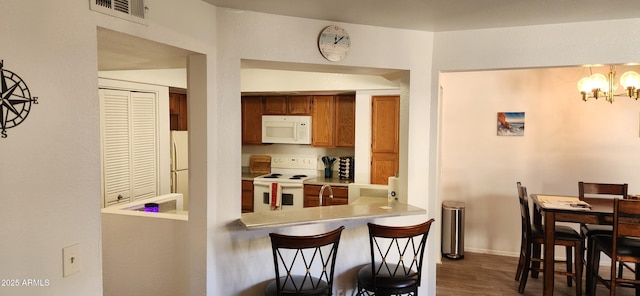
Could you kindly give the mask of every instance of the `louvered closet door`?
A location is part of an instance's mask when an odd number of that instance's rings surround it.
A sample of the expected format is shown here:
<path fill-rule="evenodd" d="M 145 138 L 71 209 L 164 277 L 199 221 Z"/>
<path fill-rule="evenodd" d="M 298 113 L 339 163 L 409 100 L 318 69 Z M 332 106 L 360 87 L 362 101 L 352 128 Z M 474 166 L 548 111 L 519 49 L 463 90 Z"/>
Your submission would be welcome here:
<path fill-rule="evenodd" d="M 133 180 L 133 199 L 149 198 L 156 196 L 157 180 L 156 157 L 156 101 L 155 94 L 151 93 L 137 92 L 131 92 L 132 120 L 132 137 L 131 141 L 132 145 L 133 160 L 132 164 Z"/>
<path fill-rule="evenodd" d="M 104 207 L 117 203 L 157 196 L 157 108 L 157 101 L 155 93 L 135 92 L 117 90 L 100 89 L 102 126 Z"/>
<path fill-rule="evenodd" d="M 103 169 L 104 207 L 121 201 L 129 201 L 131 198 L 131 176 L 130 129 L 130 93 L 126 91 L 108 90 L 100 89 L 102 125 Z"/>

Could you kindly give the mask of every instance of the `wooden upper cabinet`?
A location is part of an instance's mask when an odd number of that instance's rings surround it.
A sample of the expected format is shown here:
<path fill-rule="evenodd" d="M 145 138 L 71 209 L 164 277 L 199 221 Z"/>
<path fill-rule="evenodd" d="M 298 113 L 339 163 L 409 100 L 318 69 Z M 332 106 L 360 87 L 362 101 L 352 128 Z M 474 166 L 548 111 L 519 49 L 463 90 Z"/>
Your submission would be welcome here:
<path fill-rule="evenodd" d="M 262 112 L 263 108 L 262 97 L 254 97 L 246 96 L 241 98 L 242 134 L 242 144 L 249 145 L 262 145 Z"/>
<path fill-rule="evenodd" d="M 399 116 L 400 112 L 399 107 L 399 97 L 395 96 L 386 97 L 383 96 L 379 97 L 373 97 L 372 104 L 372 153 L 399 153 Z"/>
<path fill-rule="evenodd" d="M 312 103 L 312 96 L 288 96 L 287 99 L 287 113 L 290 115 L 311 115 Z"/>
<path fill-rule="evenodd" d="M 313 129 L 312 145 L 320 147 L 355 147 L 355 95 L 341 95 L 339 96 L 314 96 L 313 100 L 312 131 Z"/>
<path fill-rule="evenodd" d="M 187 122 L 188 124 L 187 105 L 187 97 L 186 93 L 170 92 L 169 95 L 170 124 L 170 130 L 188 130 Z"/>
<path fill-rule="evenodd" d="M 335 147 L 355 147 L 355 95 L 340 95 L 335 98 L 335 128 L 336 132 L 335 139 Z"/>
<path fill-rule="evenodd" d="M 263 113 L 265 115 L 287 115 L 287 96 L 264 96 Z"/>
<path fill-rule="evenodd" d="M 312 96 L 264 96 L 263 114 L 268 115 L 311 115 L 311 108 Z"/>
<path fill-rule="evenodd" d="M 335 113 L 335 104 L 333 96 L 314 96 L 313 99 L 312 132 L 312 145 L 320 147 L 334 147 Z"/>

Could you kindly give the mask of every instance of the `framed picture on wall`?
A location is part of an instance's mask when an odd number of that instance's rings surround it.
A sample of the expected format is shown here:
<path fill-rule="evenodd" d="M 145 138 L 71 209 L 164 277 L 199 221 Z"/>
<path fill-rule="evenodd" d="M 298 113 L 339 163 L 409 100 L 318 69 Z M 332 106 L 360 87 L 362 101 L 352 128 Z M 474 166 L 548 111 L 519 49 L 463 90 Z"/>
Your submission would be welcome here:
<path fill-rule="evenodd" d="M 524 136 L 525 124 L 525 112 L 498 112 L 497 117 L 497 136 Z"/>

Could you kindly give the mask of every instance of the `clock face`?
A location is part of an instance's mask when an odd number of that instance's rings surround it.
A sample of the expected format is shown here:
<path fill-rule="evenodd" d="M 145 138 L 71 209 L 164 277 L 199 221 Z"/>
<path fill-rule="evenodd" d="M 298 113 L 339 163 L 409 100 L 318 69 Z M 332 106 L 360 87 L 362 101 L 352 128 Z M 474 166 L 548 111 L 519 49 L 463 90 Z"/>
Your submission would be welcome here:
<path fill-rule="evenodd" d="M 351 44 L 350 38 L 346 30 L 338 26 L 328 26 L 321 31 L 318 41 L 318 46 L 321 53 L 327 60 L 336 62 L 344 59 L 349 51 Z"/>

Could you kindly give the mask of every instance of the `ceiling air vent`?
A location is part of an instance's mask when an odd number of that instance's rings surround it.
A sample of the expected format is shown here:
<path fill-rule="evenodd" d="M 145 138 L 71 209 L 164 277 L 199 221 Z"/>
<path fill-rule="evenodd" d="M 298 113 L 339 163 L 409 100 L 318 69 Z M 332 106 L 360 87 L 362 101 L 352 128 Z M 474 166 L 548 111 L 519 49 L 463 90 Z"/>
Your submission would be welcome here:
<path fill-rule="evenodd" d="M 90 6 L 91 10 L 99 12 L 123 19 L 143 24 L 147 24 L 145 17 L 145 9 L 144 0 L 90 0 Z"/>

